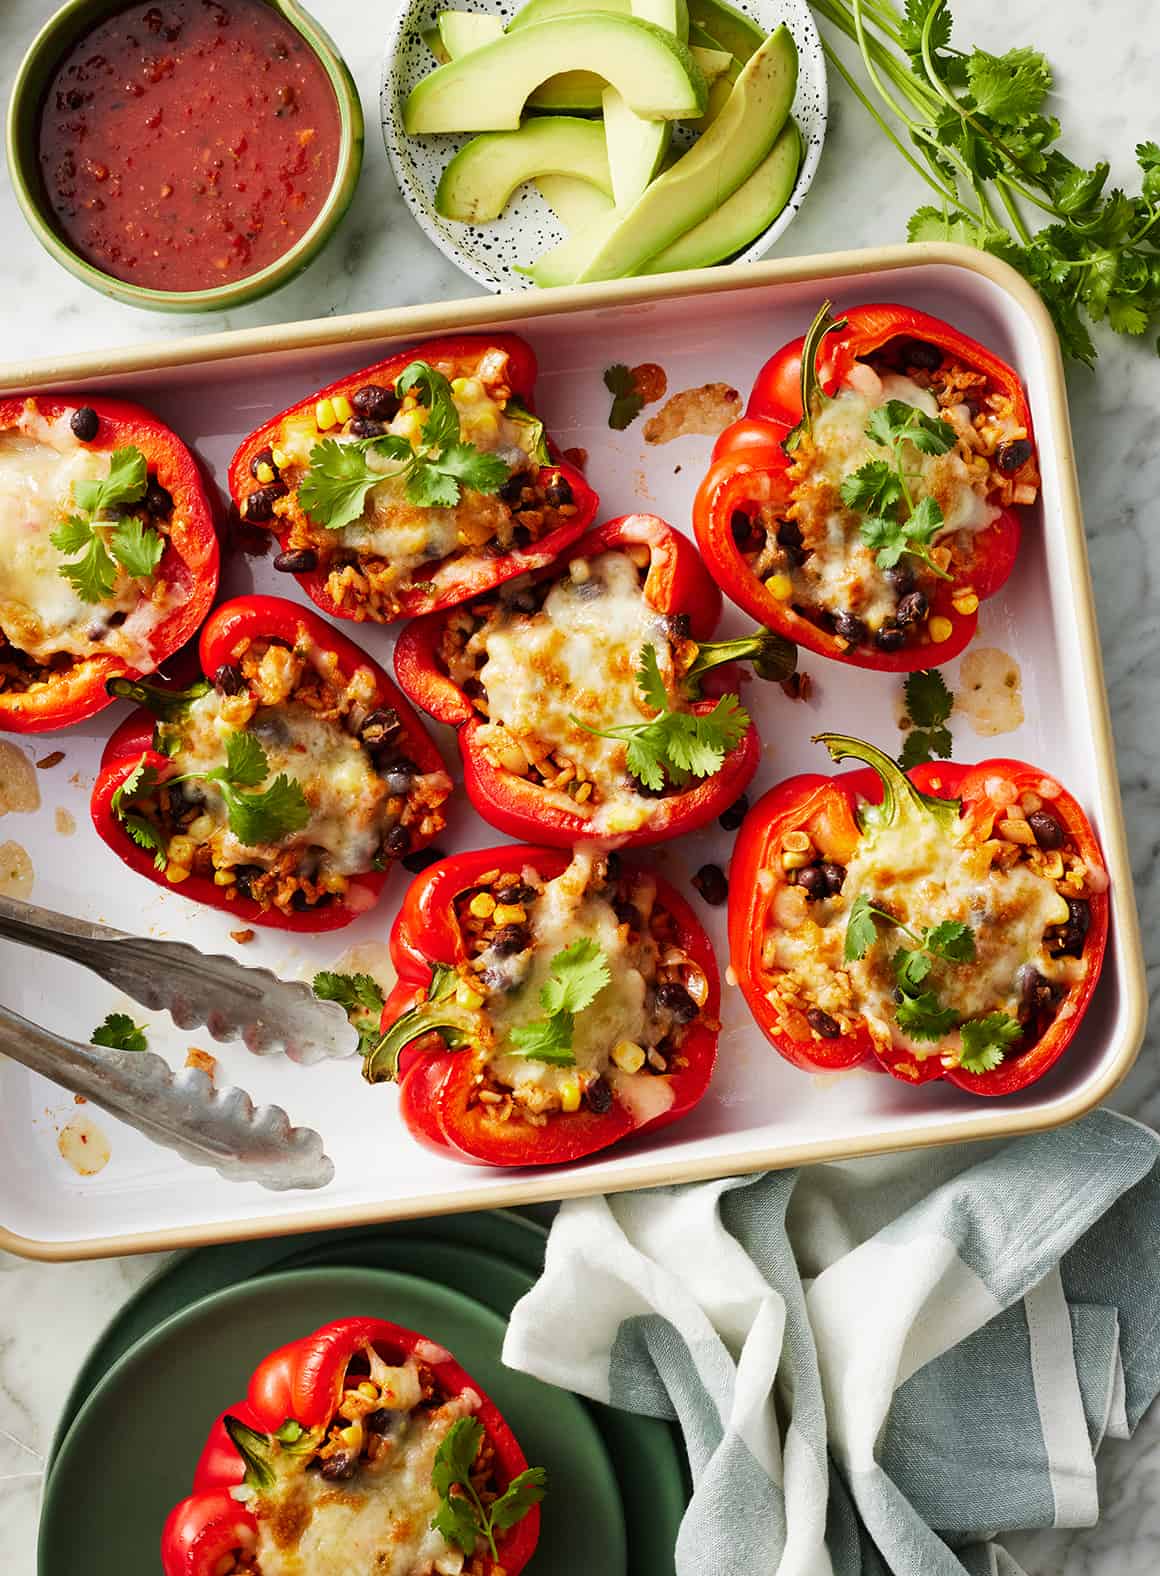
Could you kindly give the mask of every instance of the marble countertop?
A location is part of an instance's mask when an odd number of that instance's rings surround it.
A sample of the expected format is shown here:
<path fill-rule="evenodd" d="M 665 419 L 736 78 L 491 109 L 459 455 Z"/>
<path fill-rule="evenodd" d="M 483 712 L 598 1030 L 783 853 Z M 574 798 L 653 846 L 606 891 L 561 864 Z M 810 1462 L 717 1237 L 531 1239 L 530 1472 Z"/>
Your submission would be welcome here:
<path fill-rule="evenodd" d="M 301 279 L 268 300 L 218 319 L 156 317 L 110 303 L 71 279 L 44 254 L 22 222 L 4 173 L 0 187 L 0 221 L 7 239 L 0 255 L 0 360 L 268 323 L 475 294 L 475 287 L 423 239 L 397 194 L 379 136 L 377 105 L 381 30 L 361 0 L 313 0 L 313 9 L 343 50 L 362 91 L 368 129 L 366 166 L 352 212 L 331 248 Z M 1160 363 L 1147 343 L 1128 343 L 1103 334 L 1097 373 L 1072 372 L 1069 391 L 1135 876 L 1150 970 L 1160 969 L 1160 894 L 1155 827 L 1160 746 L 1144 723 L 1160 716 L 1152 685 L 1160 680 L 1160 623 L 1152 597 L 1160 578 L 1160 538 L 1151 519 L 1160 476 L 1152 423 L 1160 402 Z M 85 1351 L 110 1315 L 161 1261 L 161 1256 L 77 1265 L 35 1265 L 0 1254 L 0 1576 L 32 1576 L 41 1467 L 62 1401 Z M 999 50 L 1024 41 L 1046 48 L 1057 72 L 1058 106 L 1070 155 L 1087 163 L 1106 156 L 1127 179 L 1135 142 L 1158 132 L 1150 61 L 1141 47 L 1134 0 L 1106 0 L 1096 15 L 1086 0 L 1015 0 L 1001 7 L 956 6 L 970 40 Z M 840 82 L 833 86 L 829 135 L 815 187 L 776 255 L 788 256 L 897 241 L 925 190 L 886 146 Z M 1102 1520 L 1095 1528 L 1012 1537 L 1007 1544 L 1033 1576 L 1150 1576 L 1160 1565 L 1160 1406 L 1143 1422 L 1134 1440 L 1106 1444 L 1100 1458 Z M 53 0 L 5 0 L 0 17 L 0 95 L 4 100 L 23 47 L 54 7 Z M 1150 1044 L 1111 1103 L 1154 1126 L 1160 1123 L 1160 1073 Z"/>

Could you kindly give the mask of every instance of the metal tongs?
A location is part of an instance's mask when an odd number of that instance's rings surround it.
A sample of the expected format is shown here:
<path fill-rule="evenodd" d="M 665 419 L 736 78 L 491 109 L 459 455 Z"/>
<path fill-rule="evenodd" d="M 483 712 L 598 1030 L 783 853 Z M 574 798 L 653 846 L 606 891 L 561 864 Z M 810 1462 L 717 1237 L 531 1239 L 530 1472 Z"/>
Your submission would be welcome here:
<path fill-rule="evenodd" d="M 255 1181 L 271 1190 L 324 1187 L 334 1176 L 334 1167 L 314 1129 L 293 1127 L 283 1109 L 272 1105 L 256 1107 L 244 1089 L 218 1088 L 201 1068 L 174 1070 L 157 1054 L 96 1048 L 65 1039 L 0 1006 L 0 1052 L 102 1108 L 194 1164 L 211 1165 L 226 1179 Z M 203 1026 L 216 1041 L 241 1039 L 252 1052 L 263 1055 L 281 1051 L 301 1064 L 352 1054 L 359 1040 L 340 1005 L 318 1000 L 306 983 L 282 981 L 268 969 L 247 967 L 224 955 L 204 955 L 186 943 L 143 938 L 10 899 L 0 897 L 0 937 L 78 962 L 147 1008 L 166 1011 L 183 1031 Z"/>

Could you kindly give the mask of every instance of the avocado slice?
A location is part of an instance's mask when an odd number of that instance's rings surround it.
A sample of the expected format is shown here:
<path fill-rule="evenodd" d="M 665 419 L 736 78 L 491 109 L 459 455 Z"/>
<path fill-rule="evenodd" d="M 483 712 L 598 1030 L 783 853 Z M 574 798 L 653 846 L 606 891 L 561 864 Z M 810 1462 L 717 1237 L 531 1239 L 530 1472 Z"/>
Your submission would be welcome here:
<path fill-rule="evenodd" d="M 675 165 L 657 178 L 594 251 L 578 278 L 582 281 L 617 278 L 637 273 L 644 263 L 714 212 L 753 172 L 768 155 L 789 114 L 797 82 L 797 50 L 784 24 L 768 37 L 743 68 L 720 115 L 696 143 Z"/>
<path fill-rule="evenodd" d="M 802 145 L 797 125 L 791 119 L 784 127 L 768 156 L 722 206 L 645 264 L 639 271 L 645 275 L 709 266 L 736 255 L 761 234 L 781 212 L 793 191 L 801 161 Z"/>
<path fill-rule="evenodd" d="M 761 47 L 765 36 L 763 29 L 754 21 L 726 0 L 688 0 L 690 21 L 712 38 L 714 44 L 729 51 L 743 64 Z"/>
<path fill-rule="evenodd" d="M 571 234 L 563 241 L 540 256 L 530 269 L 521 269 L 539 289 L 574 284 L 586 263 L 591 258 L 594 248 L 614 233 L 620 222 L 620 212 L 613 207 L 604 217 L 594 217 L 584 230 Z"/>
<path fill-rule="evenodd" d="M 670 30 L 684 43 L 688 30 L 687 0 L 643 0 L 635 7 L 630 0 L 528 0 L 508 25 L 507 31 L 579 12 L 610 12 L 626 16 L 636 15 Z M 538 88 L 528 101 L 530 107 L 543 110 L 598 112 L 602 109 L 602 97 L 606 84 L 604 78 L 587 71 L 568 71 L 555 76 Z"/>
<path fill-rule="evenodd" d="M 595 222 L 603 219 L 612 212 L 614 205 L 612 198 L 587 181 L 569 175 L 546 174 L 536 177 L 536 184 L 541 196 L 568 232 L 583 230 Z"/>
<path fill-rule="evenodd" d="M 618 90 L 610 86 L 605 89 L 602 100 L 604 133 L 612 182 L 614 200 L 617 206 L 627 208 L 639 198 L 656 174 L 669 145 L 670 127 L 669 122 L 643 119 L 634 114 Z"/>
<path fill-rule="evenodd" d="M 503 36 L 503 25 L 499 17 L 488 14 L 448 10 L 440 13 L 437 19 L 438 33 L 448 60 L 452 61 Z"/>
<path fill-rule="evenodd" d="M 735 80 L 735 75 L 740 69 L 734 57 L 727 51 L 690 44 L 690 52 L 700 68 L 709 87 L 732 71 L 734 75 L 730 80 Z"/>
<path fill-rule="evenodd" d="M 436 27 L 423 32 L 422 37 L 441 66 L 501 36 L 505 30 L 500 18 L 487 14 L 448 11 L 440 14 Z M 583 113 L 599 111 L 605 83 L 603 79 L 588 72 L 562 72 L 544 82 L 529 98 L 529 107 Z M 590 10 L 601 8 L 591 4 L 582 8 Z M 623 11 L 628 13 L 627 0 Z M 445 24 L 444 17 L 453 19 Z"/>
<path fill-rule="evenodd" d="M 577 62 L 577 69 L 594 70 L 618 89 L 633 112 L 645 119 L 670 120 L 703 114 L 708 91 L 702 74 L 685 45 L 671 33 L 630 16 L 588 11 L 519 29 L 431 72 L 412 89 L 404 108 L 404 128 L 409 135 L 468 131 L 517 130 L 524 104 L 534 89 L 557 71 L 561 61 Z"/>
<path fill-rule="evenodd" d="M 443 172 L 436 195 L 436 209 L 443 217 L 465 223 L 481 223 L 499 217 L 516 188 L 541 174 L 568 174 L 589 182 L 611 196 L 612 186 L 605 133 L 599 122 L 575 117 L 545 116 L 528 119 L 517 131 L 489 132 L 475 137 L 456 154 Z"/>

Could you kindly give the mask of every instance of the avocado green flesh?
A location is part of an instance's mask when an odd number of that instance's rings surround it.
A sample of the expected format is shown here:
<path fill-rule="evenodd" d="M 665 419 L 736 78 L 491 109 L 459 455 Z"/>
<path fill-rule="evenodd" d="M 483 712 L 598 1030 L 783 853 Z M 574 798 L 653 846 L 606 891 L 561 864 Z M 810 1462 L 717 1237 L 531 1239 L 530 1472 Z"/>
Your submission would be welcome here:
<path fill-rule="evenodd" d="M 689 28 L 689 14 L 686 0 L 642 0 L 640 5 L 634 6 L 631 0 L 528 0 L 507 25 L 508 32 L 577 12 L 608 12 L 626 16 L 634 14 L 669 29 L 683 42 L 687 39 Z M 672 23 L 667 19 L 670 12 L 673 18 Z"/>
<path fill-rule="evenodd" d="M 761 47 L 765 36 L 761 27 L 725 0 L 689 0 L 690 26 L 695 25 L 712 39 L 715 46 L 729 51 L 743 64 Z"/>
<path fill-rule="evenodd" d="M 514 31 L 432 71 L 413 88 L 404 107 L 404 128 L 409 135 L 449 132 L 517 130 L 525 102 L 538 86 L 557 73 L 561 61 L 575 62 L 575 69 L 594 71 L 619 91 L 633 112 L 645 119 L 666 120 L 702 115 L 707 101 L 706 81 L 686 46 L 668 32 L 632 17 L 609 13 L 578 13 Z"/>
<path fill-rule="evenodd" d="M 671 168 L 655 180 L 594 251 L 578 278 L 583 281 L 628 277 L 720 207 L 768 156 L 789 114 L 796 87 L 798 58 L 792 38 L 783 25 L 769 37 L 744 66 L 719 116 L 690 150 Z"/>
<path fill-rule="evenodd" d="M 726 51 L 690 45 L 690 51 L 700 68 L 709 87 L 732 71 L 736 73 L 739 69 L 733 56 Z M 728 80 L 734 80 L 735 76 Z"/>
<path fill-rule="evenodd" d="M 670 127 L 668 122 L 645 120 L 635 115 L 615 88 L 607 87 L 603 95 L 603 132 L 606 142 L 614 201 L 618 207 L 627 207 L 638 199 L 656 174 L 669 144 Z"/>
<path fill-rule="evenodd" d="M 619 221 L 618 210 L 612 209 L 602 218 L 594 218 L 583 231 L 570 235 L 562 242 L 539 257 L 530 270 L 523 270 L 538 288 L 547 288 L 574 284 L 595 247 L 614 231 Z"/>
<path fill-rule="evenodd" d="M 440 181 L 436 197 L 436 209 L 443 217 L 465 223 L 479 223 L 498 218 L 516 188 L 542 174 L 566 174 L 582 179 L 611 195 L 612 189 L 605 133 L 600 123 L 571 117 L 541 117 L 530 119 L 515 132 L 488 132 L 474 138 L 449 162 Z"/>
<path fill-rule="evenodd" d="M 786 123 L 769 155 L 721 207 L 664 250 L 648 260 L 639 273 L 647 275 L 711 266 L 740 252 L 768 228 L 780 214 L 793 191 L 801 161 L 801 137 L 793 120 Z"/>
<path fill-rule="evenodd" d="M 536 184 L 541 196 L 568 232 L 582 230 L 610 214 L 614 206 L 613 200 L 596 186 L 573 176 L 549 174 L 536 177 Z"/>
<path fill-rule="evenodd" d="M 503 36 L 503 25 L 498 17 L 486 14 L 449 10 L 440 13 L 437 22 L 439 35 L 449 60 L 456 59 Z"/>

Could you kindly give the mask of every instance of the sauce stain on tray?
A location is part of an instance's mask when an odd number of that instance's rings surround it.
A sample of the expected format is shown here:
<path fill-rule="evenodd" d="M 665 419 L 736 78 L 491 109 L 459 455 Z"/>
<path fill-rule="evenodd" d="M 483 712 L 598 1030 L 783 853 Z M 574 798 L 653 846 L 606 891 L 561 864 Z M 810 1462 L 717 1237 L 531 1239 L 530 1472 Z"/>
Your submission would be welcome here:
<path fill-rule="evenodd" d="M 30 896 L 35 882 L 35 872 L 28 852 L 19 844 L 10 840 L 0 844 L 0 895 L 23 900 Z"/>
<path fill-rule="evenodd" d="M 644 428 L 645 441 L 651 445 L 659 445 L 684 436 L 716 436 L 740 416 L 743 403 L 738 390 L 726 383 L 714 382 L 673 394 L 655 415 L 646 422 Z"/>
<path fill-rule="evenodd" d="M 30 813 L 36 811 L 41 804 L 40 791 L 32 761 L 18 746 L 10 742 L 0 740 L 0 816 L 6 813 Z"/>
<path fill-rule="evenodd" d="M 955 711 L 963 716 L 975 732 L 982 737 L 991 737 L 1013 731 L 1022 725 L 1025 716 L 1021 690 L 1021 673 L 1017 660 L 998 648 L 981 647 L 968 651 L 962 661 L 956 693 Z"/>
<path fill-rule="evenodd" d="M 57 1135 L 57 1147 L 62 1157 L 76 1174 L 83 1177 L 94 1176 L 104 1169 L 112 1155 L 108 1137 L 87 1113 L 80 1113 L 69 1120 Z"/>
<path fill-rule="evenodd" d="M 55 812 L 55 827 L 57 834 L 63 837 L 73 836 L 76 831 L 76 821 L 71 812 L 62 807 L 58 807 Z"/>

